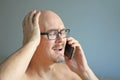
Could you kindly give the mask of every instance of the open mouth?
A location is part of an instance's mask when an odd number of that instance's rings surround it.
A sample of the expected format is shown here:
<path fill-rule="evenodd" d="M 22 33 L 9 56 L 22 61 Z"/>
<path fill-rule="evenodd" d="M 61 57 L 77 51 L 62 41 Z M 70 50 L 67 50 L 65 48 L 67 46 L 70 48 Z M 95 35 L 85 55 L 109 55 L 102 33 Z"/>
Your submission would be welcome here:
<path fill-rule="evenodd" d="M 52 49 L 53 49 L 53 51 L 57 54 L 62 54 L 63 56 L 64 50 L 64 44 L 62 43 L 63 44 L 58 44 L 54 45 Z"/>
<path fill-rule="evenodd" d="M 56 51 L 55 52 L 55 53 L 62 54 L 63 52 L 63 48 L 56 48 L 52 50 Z"/>

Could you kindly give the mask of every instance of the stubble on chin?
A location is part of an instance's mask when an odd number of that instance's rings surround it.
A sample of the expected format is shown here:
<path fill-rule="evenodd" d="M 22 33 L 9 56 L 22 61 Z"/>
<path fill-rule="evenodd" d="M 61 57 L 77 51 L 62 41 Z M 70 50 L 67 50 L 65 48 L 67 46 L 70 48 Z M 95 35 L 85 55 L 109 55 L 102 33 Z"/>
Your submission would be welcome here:
<path fill-rule="evenodd" d="M 61 63 L 65 62 L 64 57 L 65 56 L 59 56 L 61 57 L 57 57 L 54 61 L 56 63 Z"/>

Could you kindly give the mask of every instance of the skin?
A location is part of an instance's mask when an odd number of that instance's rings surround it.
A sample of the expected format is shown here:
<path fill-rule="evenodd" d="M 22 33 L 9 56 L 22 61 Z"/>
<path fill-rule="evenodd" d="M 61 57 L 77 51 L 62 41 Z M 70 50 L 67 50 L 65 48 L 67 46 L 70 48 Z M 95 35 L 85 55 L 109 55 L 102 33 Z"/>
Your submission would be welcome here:
<path fill-rule="evenodd" d="M 0 80 L 10 80 L 8 79 L 15 80 L 59 80 L 98 80 L 98 79 L 88 65 L 88 64 L 83 51 L 78 41 L 76 40 L 72 37 L 66 38 L 62 38 L 62 36 L 60 34 L 57 39 L 53 40 L 49 40 L 47 37 L 47 35 L 40 35 L 40 32 L 46 32 L 53 29 L 60 31 L 60 30 L 65 28 L 64 25 L 64 24 L 61 19 L 57 14 L 52 11 L 48 10 L 42 11 L 38 11 L 34 10 L 34 11 L 29 12 L 25 17 L 23 21 L 23 45 L 20 49 L 15 52 L 4 61 L 0 66 Z M 75 48 L 75 52 L 73 57 L 72 59 L 68 59 L 68 57 L 64 56 L 64 52 L 66 43 L 66 41 L 73 47 Z M 66 62 L 66 64 L 62 63 L 60 63 L 64 61 Z"/>

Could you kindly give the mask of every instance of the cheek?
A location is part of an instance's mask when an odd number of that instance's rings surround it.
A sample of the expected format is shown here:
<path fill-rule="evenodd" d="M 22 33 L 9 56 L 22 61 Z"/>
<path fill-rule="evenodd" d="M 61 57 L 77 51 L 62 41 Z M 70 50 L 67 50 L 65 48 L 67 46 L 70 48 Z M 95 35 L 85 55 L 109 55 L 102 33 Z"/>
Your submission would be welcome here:
<path fill-rule="evenodd" d="M 54 45 L 55 41 L 53 40 L 48 40 L 47 37 L 41 37 L 41 43 L 40 41 L 41 45 L 42 46 L 43 46 L 45 50 L 46 48 L 49 49 Z"/>
<path fill-rule="evenodd" d="M 53 47 L 55 42 L 51 40 L 52 41 L 46 42 L 46 47 L 47 45 L 48 49 L 52 49 L 52 47 Z"/>
<path fill-rule="evenodd" d="M 48 56 L 48 58 L 51 58 L 52 57 L 54 52 L 53 51 L 52 47 L 54 46 L 54 42 L 52 41 L 48 41 L 50 42 L 46 42 L 44 46 L 45 48 L 44 47 L 46 56 Z"/>
<path fill-rule="evenodd" d="M 44 45 L 45 49 L 48 51 L 52 50 L 52 46 L 53 47 L 55 42 L 53 41 L 55 40 L 50 40 L 52 41 L 46 41 Z"/>

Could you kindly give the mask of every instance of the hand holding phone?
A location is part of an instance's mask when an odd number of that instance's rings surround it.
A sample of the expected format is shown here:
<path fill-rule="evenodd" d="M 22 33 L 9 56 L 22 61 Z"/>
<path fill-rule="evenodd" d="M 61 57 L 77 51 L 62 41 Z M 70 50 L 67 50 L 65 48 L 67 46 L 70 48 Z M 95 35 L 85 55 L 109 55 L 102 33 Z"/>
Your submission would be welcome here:
<path fill-rule="evenodd" d="M 67 41 L 65 48 L 65 53 L 64 54 L 70 59 L 73 57 L 74 53 L 74 47 L 71 47 L 70 43 L 69 45 Z"/>

